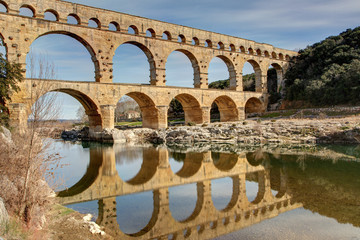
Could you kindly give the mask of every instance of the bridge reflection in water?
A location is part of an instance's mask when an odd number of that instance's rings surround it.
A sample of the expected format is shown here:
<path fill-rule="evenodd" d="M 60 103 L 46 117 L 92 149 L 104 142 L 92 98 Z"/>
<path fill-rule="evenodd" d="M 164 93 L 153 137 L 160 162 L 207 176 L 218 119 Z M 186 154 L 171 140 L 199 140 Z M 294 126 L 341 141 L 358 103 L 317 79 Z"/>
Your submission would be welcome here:
<path fill-rule="evenodd" d="M 176 238 L 205 239 L 212 238 L 235 231 L 270 218 L 275 217 L 281 213 L 301 207 L 302 203 L 293 202 L 287 191 L 287 178 L 285 169 L 272 167 L 268 164 L 260 164 L 256 162 L 251 154 L 213 153 L 209 151 L 203 152 L 189 152 L 185 153 L 171 152 L 166 148 L 143 148 L 141 168 L 135 176 L 126 181 L 121 179 L 116 168 L 116 162 L 121 160 L 118 156 L 116 147 L 101 147 L 90 148 L 90 163 L 84 176 L 72 187 L 58 193 L 58 202 L 63 205 L 98 200 L 99 211 L 96 223 L 109 229 L 121 239 L 161 239 Z M 126 234 L 120 230 L 117 220 L 116 207 L 116 197 L 137 193 L 145 192 L 152 191 L 153 197 L 153 212 L 150 220 L 145 227 L 136 233 Z M 197 198 L 195 208 L 191 214 L 186 219 L 179 221 L 172 216 L 169 205 L 169 188 L 176 186 L 181 186 L 186 184 L 196 184 Z M 232 178 L 232 195 L 230 201 L 222 210 L 218 210 L 213 204 L 211 182 L 216 179 Z M 250 202 L 247 197 L 245 181 L 251 181 L 258 184 L 258 191 L 254 200 Z M 175 174 L 170 167 L 169 156 L 183 162 L 182 166 Z M 276 190 L 277 194 L 273 194 Z"/>

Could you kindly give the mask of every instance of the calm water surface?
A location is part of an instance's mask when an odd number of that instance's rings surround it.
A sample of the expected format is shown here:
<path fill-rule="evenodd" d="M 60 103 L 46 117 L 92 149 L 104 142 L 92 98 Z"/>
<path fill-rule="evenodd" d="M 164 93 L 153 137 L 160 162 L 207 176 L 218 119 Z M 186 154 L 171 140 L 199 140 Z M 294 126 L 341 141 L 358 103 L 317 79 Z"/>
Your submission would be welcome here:
<path fill-rule="evenodd" d="M 296 239 L 360 239 L 360 146 L 320 146 L 316 148 L 303 147 L 274 149 L 270 150 L 253 148 L 249 151 L 239 147 L 183 148 L 170 148 L 163 147 L 87 144 L 78 144 L 56 141 L 53 149 L 61 154 L 64 166 L 56 171 L 56 175 L 64 183 L 58 190 L 59 202 L 82 213 L 91 213 L 98 224 L 104 226 L 120 239 Z"/>

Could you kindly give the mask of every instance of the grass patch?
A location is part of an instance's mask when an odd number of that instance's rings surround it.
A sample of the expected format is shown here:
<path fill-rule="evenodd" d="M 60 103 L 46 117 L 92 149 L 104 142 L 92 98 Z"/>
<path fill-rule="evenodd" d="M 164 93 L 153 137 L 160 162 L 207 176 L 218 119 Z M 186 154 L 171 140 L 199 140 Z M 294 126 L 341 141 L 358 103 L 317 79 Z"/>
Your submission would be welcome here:
<path fill-rule="evenodd" d="M 16 218 L 10 217 L 10 218 L 9 222 L 5 223 L 0 223 L 0 235 L 6 239 L 28 239 L 31 234 L 30 232 L 26 231 L 25 227 L 23 227 L 22 223 L 18 220 Z M 0 236 L 0 238 L 1 240 L 2 238 Z"/>
<path fill-rule="evenodd" d="M 65 216 L 70 214 L 76 211 L 73 211 L 75 210 L 66 207 L 59 204 L 54 204 L 56 205 L 52 206 L 50 213 L 51 215 L 56 217 L 57 216 Z"/>
<path fill-rule="evenodd" d="M 116 121 L 115 126 L 142 126 L 142 121 L 139 121 L 135 122 L 117 122 Z"/>

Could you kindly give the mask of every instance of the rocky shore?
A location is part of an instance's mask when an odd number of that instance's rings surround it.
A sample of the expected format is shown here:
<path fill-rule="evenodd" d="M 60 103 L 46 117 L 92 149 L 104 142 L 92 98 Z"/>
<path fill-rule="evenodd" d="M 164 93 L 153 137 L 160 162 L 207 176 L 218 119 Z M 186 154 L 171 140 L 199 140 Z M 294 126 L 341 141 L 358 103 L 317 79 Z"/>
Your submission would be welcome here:
<path fill-rule="evenodd" d="M 66 140 L 78 140 L 121 143 L 131 143 L 176 144 L 209 143 L 256 144 L 305 144 L 332 143 L 350 143 L 355 144 L 360 143 L 360 126 L 359 117 L 348 117 L 344 118 L 310 119 L 247 120 L 238 122 L 215 123 L 190 126 L 177 126 L 164 129 L 155 130 L 143 128 L 139 128 L 126 130 L 110 129 L 105 129 L 101 132 L 93 132 L 87 128 L 79 130 L 74 129 L 69 131 L 64 131 L 61 136 Z"/>

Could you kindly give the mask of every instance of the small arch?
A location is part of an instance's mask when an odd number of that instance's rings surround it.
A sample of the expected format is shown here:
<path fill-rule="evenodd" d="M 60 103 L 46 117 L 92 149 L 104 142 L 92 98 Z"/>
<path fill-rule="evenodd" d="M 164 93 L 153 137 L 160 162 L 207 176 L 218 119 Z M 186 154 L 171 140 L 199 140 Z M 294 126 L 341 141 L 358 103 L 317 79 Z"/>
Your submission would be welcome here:
<path fill-rule="evenodd" d="M 212 41 L 208 39 L 205 41 L 205 47 L 212 48 Z"/>
<path fill-rule="evenodd" d="M 268 51 L 264 51 L 264 56 L 266 57 L 270 57 L 270 55 Z"/>
<path fill-rule="evenodd" d="M 8 13 L 8 6 L 6 2 L 2 1 L 0 1 L 0 12 L 7 13 Z"/>
<path fill-rule="evenodd" d="M 199 46 L 199 39 L 197 37 L 193 37 L 192 41 L 192 45 L 197 46 Z"/>
<path fill-rule="evenodd" d="M 146 35 L 148 37 L 156 38 L 156 34 L 154 30 L 155 29 L 150 28 L 148 30 L 147 28 Z"/>
<path fill-rule="evenodd" d="M 178 176 L 182 178 L 188 178 L 193 176 L 198 172 L 202 165 L 202 163 L 204 159 L 204 153 L 194 152 L 189 152 L 183 155 L 185 155 L 185 158 L 179 160 L 183 162 L 183 164 L 180 170 L 175 173 Z M 175 155 L 181 155 L 178 153 L 173 153 L 171 154 L 175 160 Z"/>
<path fill-rule="evenodd" d="M 70 14 L 69 14 L 67 18 L 67 22 L 68 24 L 79 25 L 81 24 L 81 20 L 77 14 L 72 14 L 74 13 Z"/>
<path fill-rule="evenodd" d="M 285 58 L 287 61 L 290 61 L 290 56 L 288 55 L 286 55 Z"/>
<path fill-rule="evenodd" d="M 137 27 L 134 25 L 132 25 L 128 27 L 128 33 L 130 34 L 139 35 L 139 31 Z"/>
<path fill-rule="evenodd" d="M 238 190 L 240 188 L 236 187 L 239 183 L 239 177 L 226 177 L 224 178 L 212 179 L 211 182 L 211 197 L 213 204 L 214 207 L 219 211 L 223 212 L 227 212 L 232 209 L 236 206 L 240 194 Z"/>
<path fill-rule="evenodd" d="M 162 39 L 167 40 L 172 40 L 172 37 L 170 32 L 168 31 L 164 31 L 162 35 Z"/>
<path fill-rule="evenodd" d="M 282 83 L 283 79 L 283 75 L 284 75 L 282 67 L 278 64 L 273 62 L 267 72 L 267 84 L 268 92 L 275 95 L 274 93 L 278 92 Z M 269 100 L 275 101 L 275 99 L 271 99 Z M 272 101 L 269 101 L 269 105 L 270 103 Z"/>
<path fill-rule="evenodd" d="M 279 53 L 279 59 L 282 60 L 284 59 L 284 55 L 281 53 Z"/>
<path fill-rule="evenodd" d="M 101 28 L 101 24 L 99 20 L 96 18 L 91 18 L 90 20 L 89 18 L 88 25 L 90 27 L 96 28 L 100 29 Z"/>
<path fill-rule="evenodd" d="M 240 51 L 241 53 L 245 53 L 246 51 L 245 52 L 245 47 L 244 46 L 240 46 Z"/>
<path fill-rule="evenodd" d="M 277 54 L 274 52 L 273 51 L 271 55 L 273 59 L 277 59 Z"/>
<path fill-rule="evenodd" d="M 119 23 L 118 23 L 114 21 L 113 21 L 109 23 L 109 25 L 108 29 L 111 31 L 120 31 L 120 27 Z"/>
<path fill-rule="evenodd" d="M 236 48 L 234 44 L 230 44 L 229 47 L 229 51 L 234 52 L 236 51 Z"/>
<path fill-rule="evenodd" d="M 46 10 L 44 14 L 44 19 L 46 20 L 55 21 L 59 21 L 59 15 L 55 10 L 49 9 L 50 10 Z"/>
<path fill-rule="evenodd" d="M 21 6 L 19 10 L 19 15 L 29 17 L 36 17 L 36 13 L 35 8 L 30 5 L 26 4 L 25 4 Z"/>
<path fill-rule="evenodd" d="M 262 101 L 255 97 L 253 97 L 248 100 L 247 101 L 245 105 L 245 114 L 247 118 L 249 115 L 250 114 L 257 113 L 261 113 L 265 111 L 265 109 L 264 105 Z"/>
<path fill-rule="evenodd" d="M 238 111 L 237 107 L 235 103 L 230 97 L 224 95 L 216 98 L 213 102 L 216 103 L 217 106 L 220 114 L 220 120 L 221 122 L 232 121 L 237 121 L 239 120 L 238 115 Z"/>
<path fill-rule="evenodd" d="M 259 49 L 256 50 L 256 55 L 259 56 L 263 55 L 262 54 L 261 50 Z"/>
<path fill-rule="evenodd" d="M 224 44 L 221 42 L 219 42 L 217 46 L 218 49 L 220 50 L 224 50 Z"/>
<path fill-rule="evenodd" d="M 178 37 L 178 42 L 182 43 L 186 43 L 186 39 L 184 35 L 180 34 Z"/>
<path fill-rule="evenodd" d="M 248 49 L 248 54 L 250 55 L 254 55 L 254 51 L 251 47 L 249 48 Z"/>

